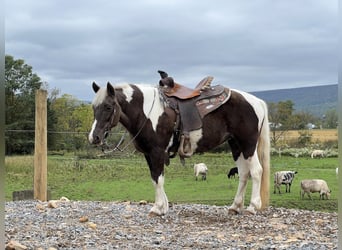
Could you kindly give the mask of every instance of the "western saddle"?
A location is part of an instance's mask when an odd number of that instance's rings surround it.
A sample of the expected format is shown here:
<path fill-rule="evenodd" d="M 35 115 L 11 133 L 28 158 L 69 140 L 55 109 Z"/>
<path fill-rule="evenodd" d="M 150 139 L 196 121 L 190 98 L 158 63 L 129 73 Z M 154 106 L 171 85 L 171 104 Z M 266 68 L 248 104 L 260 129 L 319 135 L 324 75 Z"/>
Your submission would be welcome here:
<path fill-rule="evenodd" d="M 227 101 L 230 96 L 230 89 L 224 87 L 220 85 L 212 86 L 210 85 L 213 80 L 213 76 L 208 76 L 201 80 L 194 89 L 192 89 L 178 83 L 175 83 L 172 77 L 169 77 L 167 73 L 159 70 L 158 72 L 162 78 L 159 82 L 160 91 L 166 102 L 170 108 L 174 109 L 177 114 L 173 143 L 167 153 L 167 158 L 176 156 L 177 150 L 184 165 L 184 158 L 189 157 L 194 153 L 191 144 L 190 132 L 202 128 L 202 120 L 205 115 L 215 110 Z M 167 159 L 167 165 L 169 162 Z"/>

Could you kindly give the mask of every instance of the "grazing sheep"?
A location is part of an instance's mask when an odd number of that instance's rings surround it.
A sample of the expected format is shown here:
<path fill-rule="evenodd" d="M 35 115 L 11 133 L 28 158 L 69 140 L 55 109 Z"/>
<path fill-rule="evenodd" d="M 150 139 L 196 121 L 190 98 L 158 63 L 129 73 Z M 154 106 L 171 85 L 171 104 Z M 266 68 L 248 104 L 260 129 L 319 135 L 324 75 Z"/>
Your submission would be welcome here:
<path fill-rule="evenodd" d="M 233 177 L 235 178 L 236 173 L 238 176 L 238 168 L 236 167 L 234 167 L 230 169 L 228 174 L 227 175 L 227 176 L 229 180 L 232 176 Z"/>
<path fill-rule="evenodd" d="M 287 185 L 286 186 L 286 193 L 289 192 L 290 194 L 290 190 L 292 182 L 295 176 L 296 173 L 297 175 L 297 171 L 279 171 L 274 173 L 274 194 L 276 193 L 276 189 L 278 189 L 280 195 L 280 188 L 281 184 Z"/>
<path fill-rule="evenodd" d="M 315 157 L 323 158 L 324 156 L 324 151 L 322 150 L 313 150 L 312 155 L 311 153 L 311 158 L 317 158 Z"/>
<path fill-rule="evenodd" d="M 336 169 L 336 174 L 338 177 L 338 166 Z"/>
<path fill-rule="evenodd" d="M 302 180 L 301 183 L 301 192 L 300 190 L 301 198 L 303 199 L 306 192 L 311 200 L 312 198 L 310 194 L 310 193 L 319 192 L 320 194 L 320 199 L 324 200 L 324 196 L 326 196 L 327 199 L 329 199 L 331 192 L 326 182 L 326 181 L 319 179 L 312 179 L 310 180 Z"/>
<path fill-rule="evenodd" d="M 198 179 L 198 175 L 202 174 L 202 180 L 206 180 L 206 177 L 208 170 L 207 166 L 203 163 L 197 163 L 199 164 L 194 164 L 194 171 L 196 178 L 196 182 Z"/>

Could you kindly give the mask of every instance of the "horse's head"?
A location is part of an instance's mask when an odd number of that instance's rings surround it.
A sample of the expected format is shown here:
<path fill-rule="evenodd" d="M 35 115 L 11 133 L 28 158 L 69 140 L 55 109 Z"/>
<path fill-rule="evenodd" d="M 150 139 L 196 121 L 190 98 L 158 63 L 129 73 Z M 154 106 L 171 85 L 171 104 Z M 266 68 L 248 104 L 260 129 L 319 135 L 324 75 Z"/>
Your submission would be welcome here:
<path fill-rule="evenodd" d="M 88 137 L 90 144 L 103 144 L 103 142 L 111 128 L 115 127 L 119 121 L 120 118 L 121 108 L 117 101 L 115 91 L 112 85 L 108 82 L 106 87 L 100 88 L 94 81 L 92 87 L 96 94 L 94 99 L 92 103 L 94 114 L 94 121 L 90 132 Z"/>

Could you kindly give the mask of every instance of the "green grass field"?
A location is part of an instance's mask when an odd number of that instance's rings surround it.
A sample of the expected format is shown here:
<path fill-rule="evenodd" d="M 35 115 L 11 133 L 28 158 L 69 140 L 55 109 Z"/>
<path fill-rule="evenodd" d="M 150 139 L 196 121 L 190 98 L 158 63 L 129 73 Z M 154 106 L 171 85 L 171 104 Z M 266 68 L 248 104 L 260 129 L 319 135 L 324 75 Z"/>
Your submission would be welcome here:
<path fill-rule="evenodd" d="M 72 200 L 125 201 L 123 200 L 137 201 L 141 200 L 154 201 L 154 190 L 151 180 L 149 170 L 144 158 L 141 154 L 124 157 L 118 157 L 111 159 L 105 159 L 77 160 L 73 155 L 67 156 L 48 156 L 48 187 L 54 200 L 64 196 Z M 338 165 L 338 158 L 331 158 L 317 159 L 271 156 L 270 204 L 271 206 L 333 212 L 337 212 L 338 182 L 335 170 Z M 165 190 L 170 202 L 177 203 L 199 203 L 221 205 L 230 205 L 234 198 L 238 183 L 238 178 L 228 180 L 227 175 L 228 170 L 235 165 L 232 158 L 229 154 L 218 154 L 208 153 L 201 155 L 196 155 L 186 161 L 186 165 L 182 166 L 178 158 L 172 159 L 170 166 L 165 167 Z M 33 156 L 5 157 L 6 182 L 5 186 L 6 200 L 12 200 L 12 192 L 22 190 L 33 189 Z M 300 179 L 318 178 L 326 180 L 332 192 L 330 200 L 319 200 L 319 193 L 312 194 L 314 200 L 309 200 L 306 196 L 304 200 L 300 199 Z M 282 170 L 293 170 L 298 171 L 291 188 L 291 193 L 285 193 L 285 186 L 281 186 L 282 194 L 273 194 L 273 172 Z M 193 170 L 193 163 L 205 162 L 209 168 L 207 181 L 195 181 Z M 249 204 L 251 181 L 249 181 L 245 204 Z"/>

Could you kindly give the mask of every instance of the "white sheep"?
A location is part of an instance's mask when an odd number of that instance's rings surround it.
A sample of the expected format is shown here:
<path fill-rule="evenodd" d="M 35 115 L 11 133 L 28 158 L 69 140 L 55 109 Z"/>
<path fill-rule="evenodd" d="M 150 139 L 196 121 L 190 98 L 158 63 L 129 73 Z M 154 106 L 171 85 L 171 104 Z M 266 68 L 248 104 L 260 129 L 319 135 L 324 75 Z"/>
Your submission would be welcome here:
<path fill-rule="evenodd" d="M 311 179 L 309 180 L 302 180 L 301 183 L 301 192 L 300 190 L 301 198 L 303 199 L 306 192 L 311 200 L 312 198 L 310 194 L 310 193 L 319 192 L 320 194 L 320 199 L 324 199 L 324 197 L 325 195 L 327 199 L 329 199 L 331 192 L 326 182 L 326 181 L 319 179 Z"/>
<path fill-rule="evenodd" d="M 322 158 L 324 157 L 324 151 L 322 150 L 313 150 L 312 155 L 311 153 L 311 158 L 319 157 Z"/>
<path fill-rule="evenodd" d="M 194 164 L 194 171 L 196 178 L 196 182 L 198 179 L 198 175 L 201 174 L 202 176 L 202 180 L 206 180 L 206 177 L 208 170 L 207 166 L 203 163 L 197 163 L 199 164 Z"/>

